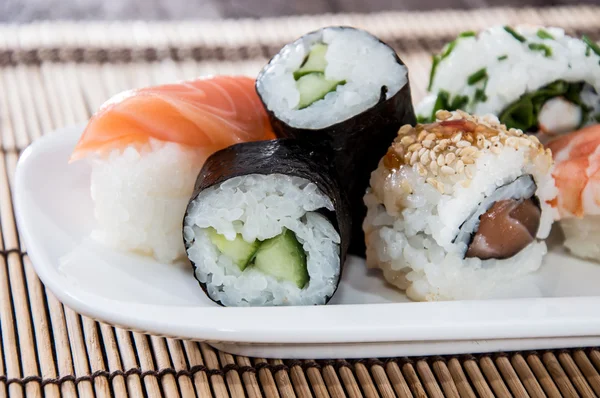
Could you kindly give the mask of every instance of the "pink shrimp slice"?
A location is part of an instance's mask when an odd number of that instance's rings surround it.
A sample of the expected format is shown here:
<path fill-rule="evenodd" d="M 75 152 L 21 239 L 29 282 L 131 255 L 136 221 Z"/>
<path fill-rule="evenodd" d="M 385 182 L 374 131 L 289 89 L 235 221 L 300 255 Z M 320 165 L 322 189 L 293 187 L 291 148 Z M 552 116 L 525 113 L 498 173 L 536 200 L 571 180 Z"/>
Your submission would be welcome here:
<path fill-rule="evenodd" d="M 581 218 L 585 215 L 600 214 L 600 125 L 593 125 L 563 136 L 548 143 L 548 147 L 552 150 L 555 161 L 555 169 L 553 173 L 559 193 L 556 205 L 562 217 L 576 216 Z"/>

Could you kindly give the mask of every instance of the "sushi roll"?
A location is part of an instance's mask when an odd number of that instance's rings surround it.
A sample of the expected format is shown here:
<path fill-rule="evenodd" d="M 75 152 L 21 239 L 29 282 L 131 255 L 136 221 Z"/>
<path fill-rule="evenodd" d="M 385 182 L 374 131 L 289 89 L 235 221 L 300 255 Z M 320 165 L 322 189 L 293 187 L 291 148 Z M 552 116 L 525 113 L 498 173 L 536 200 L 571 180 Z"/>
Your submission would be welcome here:
<path fill-rule="evenodd" d="M 188 257 L 195 269 L 195 276 L 210 299 L 225 306 L 266 306 L 326 304 L 337 289 L 350 238 L 351 220 L 346 199 L 341 192 L 336 173 L 329 161 L 329 154 L 306 143 L 293 140 L 275 140 L 262 142 L 238 144 L 217 152 L 208 159 L 198 177 L 193 195 L 186 210 L 183 226 L 183 237 Z"/>
<path fill-rule="evenodd" d="M 569 36 L 561 28 L 530 26 L 494 26 L 477 34 L 470 31 L 461 34 L 438 54 L 434 56 L 428 90 L 430 94 L 416 106 L 419 122 L 431 122 L 439 109 L 452 110 L 460 109 L 475 115 L 493 114 L 509 128 L 516 128 L 530 134 L 536 134 L 543 143 L 554 137 L 600 121 L 600 47 L 586 36 L 580 39 Z"/>
<path fill-rule="evenodd" d="M 564 244 L 571 253 L 582 258 L 594 260 L 600 262 L 600 125 L 593 125 L 548 142 L 548 146 L 552 151 L 556 163 L 553 173 L 559 193 L 554 205 L 558 208 L 560 215 L 560 224 L 565 236 Z"/>
<path fill-rule="evenodd" d="M 105 103 L 91 118 L 72 154 L 71 162 L 85 158 L 91 166 L 91 194 L 97 223 L 91 237 L 111 247 L 154 257 L 158 261 L 168 263 L 185 258 L 185 251 L 181 239 L 181 222 L 198 173 L 207 157 L 216 151 L 235 143 L 274 138 L 267 116 L 254 89 L 254 80 L 246 77 L 221 76 L 128 91 L 117 95 Z"/>
<path fill-rule="evenodd" d="M 411 299 L 421 301 L 461 299 L 478 299 L 494 297 L 503 285 L 538 269 L 547 250 L 544 242 L 558 213 L 549 204 L 556 196 L 557 191 L 551 173 L 553 162 L 551 153 L 535 138 L 515 129 L 507 130 L 494 116 L 474 117 L 460 111 L 452 112 L 438 111 L 435 123 L 403 126 L 376 170 L 372 174 L 370 188 L 364 198 L 368 211 L 364 224 L 367 246 L 367 266 L 381 269 L 388 282 L 405 291 Z"/>
<path fill-rule="evenodd" d="M 401 125 L 415 122 L 407 68 L 392 48 L 365 31 L 348 27 L 327 27 L 305 35 L 282 48 L 261 71 L 256 82 L 256 89 L 269 114 L 272 126 L 278 137 L 306 140 L 333 149 L 333 161 L 341 177 L 341 181 L 350 201 L 354 222 L 353 237 L 350 252 L 364 256 L 364 237 L 360 226 L 366 212 L 362 199 L 368 184 L 370 172 L 376 168 L 378 160 L 385 154 L 388 145 Z"/>

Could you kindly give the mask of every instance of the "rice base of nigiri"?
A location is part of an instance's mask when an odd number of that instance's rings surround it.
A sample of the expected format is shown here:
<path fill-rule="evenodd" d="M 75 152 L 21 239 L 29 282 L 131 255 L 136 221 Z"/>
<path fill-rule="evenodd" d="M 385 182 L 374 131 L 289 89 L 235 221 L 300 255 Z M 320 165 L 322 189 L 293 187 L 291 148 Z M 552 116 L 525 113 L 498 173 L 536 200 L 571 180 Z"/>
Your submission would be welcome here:
<path fill-rule="evenodd" d="M 586 217 L 581 219 L 577 218 L 569 218 L 563 219 L 560 223 L 562 229 L 565 236 L 564 245 L 570 252 L 582 258 L 600 261 L 600 215 Z"/>
<path fill-rule="evenodd" d="M 120 250 L 136 252 L 155 257 L 158 261 L 168 263 L 185 257 L 185 251 L 181 236 L 182 217 L 192 192 L 197 174 L 209 154 L 202 150 L 177 144 L 150 139 L 148 144 L 128 147 L 123 150 L 113 150 L 105 156 L 97 156 L 90 158 L 92 167 L 91 178 L 91 193 L 94 204 L 97 227 L 92 233 L 92 238 L 102 243 Z"/>

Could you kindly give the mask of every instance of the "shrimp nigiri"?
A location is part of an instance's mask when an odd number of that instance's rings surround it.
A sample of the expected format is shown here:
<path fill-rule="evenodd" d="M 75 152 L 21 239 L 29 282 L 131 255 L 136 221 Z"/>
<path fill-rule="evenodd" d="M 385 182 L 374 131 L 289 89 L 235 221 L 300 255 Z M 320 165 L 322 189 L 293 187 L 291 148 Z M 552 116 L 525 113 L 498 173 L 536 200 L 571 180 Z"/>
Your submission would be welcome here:
<path fill-rule="evenodd" d="M 266 113 L 254 88 L 254 80 L 246 77 L 217 76 L 179 83 L 138 89 L 119 94 L 106 102 L 90 120 L 72 154 L 70 162 L 87 157 L 91 164 L 91 193 L 98 227 L 91 233 L 94 239 L 115 248 L 151 256 L 162 262 L 172 262 L 185 256 L 181 230 L 181 222 L 197 176 L 205 160 L 213 153 L 235 143 L 264 140 L 274 138 Z"/>
<path fill-rule="evenodd" d="M 580 257 L 594 259 L 600 262 L 600 125 L 596 124 L 582 129 L 551 141 L 547 145 L 551 150 L 556 163 L 553 173 L 559 193 L 555 205 L 559 212 L 561 226 L 565 235 L 565 246 L 574 254 Z"/>

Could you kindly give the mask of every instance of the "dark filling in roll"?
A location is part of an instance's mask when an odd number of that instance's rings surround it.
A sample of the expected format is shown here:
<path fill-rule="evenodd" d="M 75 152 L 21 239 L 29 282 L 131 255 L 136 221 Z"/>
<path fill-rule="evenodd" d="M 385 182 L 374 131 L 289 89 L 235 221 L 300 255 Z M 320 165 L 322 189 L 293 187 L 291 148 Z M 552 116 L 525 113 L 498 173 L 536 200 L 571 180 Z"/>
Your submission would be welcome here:
<path fill-rule="evenodd" d="M 492 258 L 499 259 L 510 258 L 522 250 L 534 240 L 540 223 L 541 209 L 537 198 L 533 197 L 525 200 L 508 199 L 495 202 L 489 210 L 480 217 L 479 227 L 466 253 L 466 257 L 477 257 L 483 260 Z"/>

